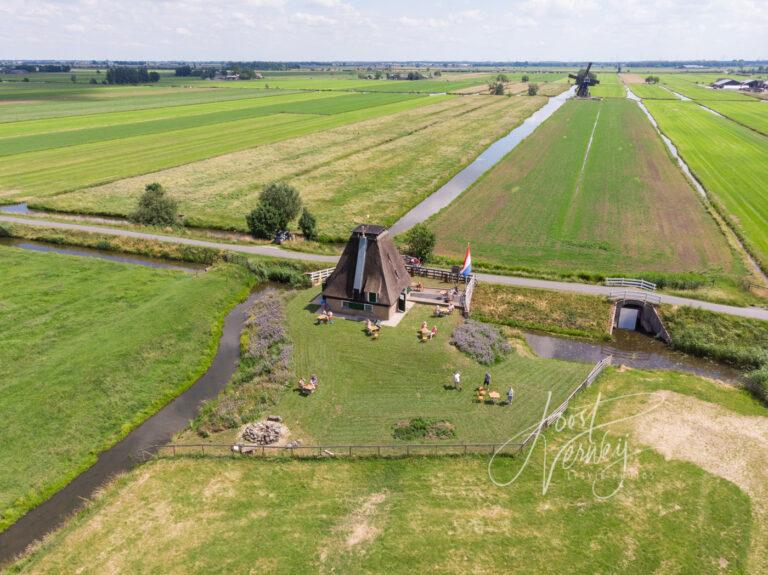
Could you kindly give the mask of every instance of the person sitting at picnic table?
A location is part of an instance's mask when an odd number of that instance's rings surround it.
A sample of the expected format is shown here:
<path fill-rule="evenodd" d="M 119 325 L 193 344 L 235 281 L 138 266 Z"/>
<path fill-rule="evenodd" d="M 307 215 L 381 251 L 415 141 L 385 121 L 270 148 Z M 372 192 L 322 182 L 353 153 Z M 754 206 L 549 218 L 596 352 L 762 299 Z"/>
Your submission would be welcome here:
<path fill-rule="evenodd" d="M 514 396 L 514 391 L 511 385 L 507 392 L 507 403 L 508 405 L 511 404 Z"/>
<path fill-rule="evenodd" d="M 426 320 L 422 322 L 421 326 L 420 331 L 424 332 L 425 331 L 428 329 L 428 324 Z"/>
<path fill-rule="evenodd" d="M 451 301 L 448 305 L 447 310 L 447 314 L 449 314 L 449 315 L 453 313 L 455 306 L 453 302 Z"/>
<path fill-rule="evenodd" d="M 301 391 L 304 391 L 306 387 L 306 383 L 304 377 L 300 378 L 298 382 L 298 386 Z"/>
<path fill-rule="evenodd" d="M 327 319 L 328 323 L 333 323 L 333 312 L 329 309 L 326 314 Z"/>
<path fill-rule="evenodd" d="M 309 389 L 313 392 L 317 389 L 318 381 L 318 377 L 314 374 L 312 374 L 310 378 Z"/>
<path fill-rule="evenodd" d="M 424 288 L 423 284 L 420 280 L 415 286 L 415 291 L 420 292 L 422 292 Z"/>
<path fill-rule="evenodd" d="M 438 304 L 435 308 L 435 310 L 434 315 L 437 317 L 441 317 L 444 313 L 443 308 Z"/>
<path fill-rule="evenodd" d="M 437 326 L 433 326 L 433 327 L 429 334 L 429 338 L 430 340 L 437 335 L 438 329 L 437 331 Z"/>

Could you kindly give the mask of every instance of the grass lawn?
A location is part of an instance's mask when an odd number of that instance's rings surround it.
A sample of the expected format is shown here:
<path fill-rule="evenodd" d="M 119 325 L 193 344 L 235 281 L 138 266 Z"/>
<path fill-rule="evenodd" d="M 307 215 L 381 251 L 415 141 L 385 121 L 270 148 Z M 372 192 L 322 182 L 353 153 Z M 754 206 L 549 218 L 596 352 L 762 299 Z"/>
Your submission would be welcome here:
<path fill-rule="evenodd" d="M 517 482 L 504 487 L 490 483 L 488 457 L 337 460 L 262 460 L 219 458 L 184 458 L 153 461 L 118 479 L 87 509 L 13 569 L 25 573 L 167 572 L 192 573 L 261 571 L 273 573 L 595 573 L 744 573 L 764 559 L 764 516 L 753 517 L 750 498 L 735 485 L 688 462 L 666 459 L 650 448 L 630 455 L 623 486 L 616 495 L 600 502 L 593 494 L 593 480 L 603 467 L 577 463 L 567 470 L 556 464 L 547 492 L 542 494 L 542 471 L 566 440 L 582 428 L 557 432 L 552 427 L 547 433 L 547 462 L 540 442 Z M 731 417 L 758 417 L 766 412 L 740 392 L 689 376 L 611 371 L 577 400 L 577 407 L 590 408 L 599 392 L 611 396 L 672 388 L 685 399 L 699 398 Z M 642 399 L 603 404 L 596 420 L 599 424 L 638 413 Z M 518 471 L 521 459 L 497 458 L 492 465 L 494 477 L 503 482 Z M 613 444 L 624 438 L 632 451 L 641 448 L 630 429 L 609 426 L 607 438 Z M 606 485 L 608 492 L 617 479 L 611 473 Z"/>
<path fill-rule="evenodd" d="M 292 367 L 296 377 L 318 374 L 319 390 L 309 398 L 290 391 L 272 411 L 283 416 L 293 436 L 302 438 L 306 444 L 314 441 L 323 444 L 393 443 L 392 428 L 397 421 L 420 416 L 450 420 L 456 427 L 456 442 L 493 442 L 509 438 L 531 425 L 539 418 L 549 390 L 553 393 L 553 403 L 559 404 L 583 379 L 593 366 L 589 365 L 526 357 L 511 351 L 504 361 L 488 368 L 479 364 L 449 344 L 450 334 L 462 319 L 458 315 L 439 319 L 431 318 L 432 307 L 416 305 L 396 328 L 383 328 L 379 341 L 372 340 L 365 335 L 363 322 L 337 321 L 331 326 L 313 326 L 314 314 L 306 306 L 318 289 L 297 292 L 285 309 L 294 352 Z M 511 406 L 487 405 L 474 402 L 474 388 L 481 384 L 486 368 L 492 374 L 493 388 L 504 395 L 510 385 L 515 389 L 515 400 Z M 439 327 L 438 337 L 431 342 L 419 343 L 416 331 L 424 320 Z M 443 387 L 452 385 L 452 372 L 460 369 L 464 388 L 461 392 Z"/>
<path fill-rule="evenodd" d="M 618 74 L 614 73 L 605 73 L 601 72 L 596 75 L 600 83 L 598 85 L 590 87 L 590 95 L 597 97 L 622 98 L 626 96 L 626 90 L 623 83 L 620 80 Z"/>
<path fill-rule="evenodd" d="M 668 90 L 660 86 L 652 84 L 631 84 L 629 88 L 635 95 L 643 99 L 679 100 L 676 96 Z"/>
<path fill-rule="evenodd" d="M 477 268 L 552 270 L 571 273 L 638 274 L 645 272 L 739 274 L 741 269 L 723 235 L 665 149 L 663 143 L 636 104 L 626 99 L 610 98 L 603 101 L 569 101 L 479 181 L 429 222 L 438 235 L 437 254 L 447 258 L 459 258 L 470 241 Z"/>
<path fill-rule="evenodd" d="M 712 82 L 712 78 L 705 81 L 703 76 L 692 76 L 677 74 L 663 74 L 659 76 L 662 83 L 666 85 L 671 89 L 691 99 L 699 101 L 731 101 L 754 102 L 754 100 L 747 95 L 734 90 L 714 89 L 705 86 Z"/>
<path fill-rule="evenodd" d="M 6 527 L 31 506 L 40 502 L 95 461 L 98 452 L 110 445 L 192 383 L 206 369 L 216 349 L 221 323 L 227 310 L 245 295 L 250 281 L 240 267 L 223 267 L 198 275 L 76 257 L 0 248 L 0 331 L 4 339 L 0 351 L 0 411 L 3 415 L 3 440 L 0 450 L 0 529 Z"/>
<path fill-rule="evenodd" d="M 304 200 L 317 218 L 321 237 L 346 240 L 352 225 L 375 215 L 376 221 L 386 225 L 392 223 L 471 161 L 487 146 L 517 125 L 545 102 L 544 98 L 504 98 L 480 96 L 469 98 L 445 97 L 422 98 L 428 105 L 218 157 L 45 199 L 35 203 L 60 210 L 126 215 L 132 211 L 146 183 L 158 180 L 180 203 L 180 210 L 193 225 L 243 230 L 245 226 L 245 216 L 253 207 L 263 186 L 274 179 L 287 180 L 299 189 Z"/>
<path fill-rule="evenodd" d="M 768 138 L 727 119 L 718 117 L 691 102 L 646 101 L 646 105 L 657 121 L 661 130 L 671 139 L 690 168 L 712 197 L 715 203 L 756 257 L 764 269 L 768 269 L 768 188 L 765 184 L 768 179 Z"/>

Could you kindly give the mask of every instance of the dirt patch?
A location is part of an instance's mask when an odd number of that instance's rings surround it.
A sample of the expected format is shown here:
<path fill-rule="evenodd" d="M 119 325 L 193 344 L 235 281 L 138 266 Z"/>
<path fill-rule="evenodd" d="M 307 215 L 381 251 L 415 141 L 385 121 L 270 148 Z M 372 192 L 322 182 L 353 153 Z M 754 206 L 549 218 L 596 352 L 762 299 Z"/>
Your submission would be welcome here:
<path fill-rule="evenodd" d="M 753 504 L 755 533 L 749 559 L 751 572 L 768 572 L 768 553 L 763 543 L 768 531 L 768 417 L 739 415 L 717 405 L 669 391 L 659 391 L 653 395 L 665 401 L 662 406 L 635 421 L 634 432 L 639 441 L 652 447 L 667 459 L 676 459 L 691 462 L 708 472 L 732 482 L 750 496 Z"/>
<path fill-rule="evenodd" d="M 628 73 L 623 73 L 619 75 L 622 81 L 626 84 L 641 84 L 645 82 L 645 78 L 640 74 Z"/>
<path fill-rule="evenodd" d="M 362 505 L 354 512 L 347 537 L 345 543 L 347 549 L 351 549 L 361 544 L 369 542 L 375 539 L 381 530 L 373 525 L 372 521 L 376 514 L 379 507 L 386 498 L 386 493 L 380 492 L 371 495 L 363 501 Z"/>

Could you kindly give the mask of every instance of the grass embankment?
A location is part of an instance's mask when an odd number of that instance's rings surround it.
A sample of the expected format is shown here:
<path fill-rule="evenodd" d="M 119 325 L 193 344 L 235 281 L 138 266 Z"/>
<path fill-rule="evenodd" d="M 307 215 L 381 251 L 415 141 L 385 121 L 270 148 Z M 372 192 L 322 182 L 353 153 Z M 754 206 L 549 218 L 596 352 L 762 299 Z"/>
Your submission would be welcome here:
<path fill-rule="evenodd" d="M 673 347 L 690 354 L 713 359 L 747 371 L 747 388 L 757 397 L 768 404 L 768 322 L 720 314 L 696 308 L 661 306 L 661 315 L 672 339 Z"/>
<path fill-rule="evenodd" d="M 764 185 L 768 178 L 768 138 L 725 118 L 721 118 L 690 102 L 675 102 L 647 101 L 646 105 L 655 118 L 663 132 L 670 137 L 692 171 L 709 193 L 714 205 L 752 253 L 764 270 L 768 270 L 768 188 Z"/>
<path fill-rule="evenodd" d="M 547 430 L 547 461 L 540 442 L 517 482 L 500 488 L 488 480 L 488 457 L 283 461 L 208 458 L 181 458 L 151 462 L 118 479 L 87 509 L 14 568 L 24 573 L 97 572 L 101 571 L 202 573 L 224 569 L 234 572 L 257 569 L 277 573 L 359 572 L 374 573 L 436 572 L 442 573 L 553 572 L 593 573 L 597 567 L 604 572 L 641 573 L 657 572 L 744 573 L 764 558 L 764 515 L 753 516 L 749 497 L 734 484 L 703 470 L 698 464 L 666 459 L 637 440 L 626 423 L 604 429 L 612 445 L 628 440 L 629 455 L 623 486 L 615 496 L 599 502 L 593 492 L 596 475 L 608 465 L 554 465 L 548 491 L 542 495 L 542 474 L 565 441 L 583 429 Z M 743 393 L 689 376 L 610 372 L 576 401 L 576 407 L 590 408 L 600 391 L 604 398 L 668 388 L 709 402 L 730 417 L 754 416 L 766 413 Z M 601 404 L 597 424 L 637 414 L 647 406 L 643 397 Z M 491 467 L 497 481 L 507 481 L 518 471 L 521 459 L 497 458 Z M 609 472 L 607 481 L 596 484 L 605 493 L 615 486 L 617 474 Z M 753 470 L 764 477 L 768 466 Z"/>
<path fill-rule="evenodd" d="M 716 224 L 670 157 L 657 134 L 637 106 L 631 100 L 610 98 L 603 101 L 569 101 L 479 181 L 430 222 L 438 237 L 437 253 L 446 258 L 459 258 L 470 241 L 477 269 L 552 271 L 590 278 L 605 275 L 641 276 L 651 272 L 672 277 L 741 276 L 744 271 Z"/>
<path fill-rule="evenodd" d="M 479 284 L 474 293 L 472 304 L 473 317 L 484 321 L 518 328 L 539 330 L 567 335 L 595 338 L 609 338 L 609 329 L 612 321 L 611 312 L 612 306 L 605 298 L 489 284 Z"/>
<path fill-rule="evenodd" d="M 428 99 L 429 105 L 252 149 L 38 201 L 41 206 L 60 210 L 125 215 L 131 212 L 147 181 L 159 181 L 179 201 L 180 209 L 191 225 L 245 230 L 245 215 L 253 208 L 264 185 L 276 179 L 289 181 L 299 189 L 305 202 L 318 219 L 319 231 L 324 240 L 346 240 L 353 224 L 375 216 L 377 223 L 389 225 L 445 182 L 490 144 L 513 128 L 546 102 L 545 98 L 503 98 L 484 96 L 471 98 Z"/>
<path fill-rule="evenodd" d="M 522 356 L 512 352 L 501 362 L 488 367 L 481 365 L 449 344 L 450 335 L 462 319 L 456 313 L 453 317 L 431 318 L 433 307 L 416 305 L 395 328 L 384 327 L 377 341 L 366 336 L 364 323 L 338 320 L 332 325 L 314 325 L 314 308 L 308 305 L 319 289 L 299 291 L 286 305 L 288 332 L 293 344 L 293 359 L 290 366 L 295 378 L 318 374 L 319 390 L 307 398 L 291 390 L 272 410 L 282 416 L 295 439 L 301 439 L 304 444 L 393 443 L 393 426 L 400 421 L 420 417 L 447 420 L 456 426 L 456 442 L 495 442 L 500 437 L 507 437 L 532 424 L 540 414 L 548 391 L 553 391 L 553 402 L 560 403 L 571 390 L 583 380 L 591 366 Z M 515 388 L 515 402 L 510 406 L 477 404 L 472 390 L 482 382 L 486 369 L 492 374 L 494 390 L 505 393 L 510 385 Z M 423 320 L 438 327 L 439 332 L 434 340 L 420 344 L 417 331 Z M 452 374 L 457 368 L 462 374 L 463 392 L 447 389 L 453 385 Z"/>
<path fill-rule="evenodd" d="M 113 443 L 197 379 L 206 370 L 215 352 L 223 320 L 228 309 L 245 296 L 254 279 L 242 267 L 222 265 L 207 273 L 197 275 L 67 256 L 0 248 L 0 329 L 4 343 L 0 348 L 0 411 L 3 415 L 3 440 L 0 450 L 0 528 L 5 528 L 31 507 L 42 501 L 95 461 L 96 454 Z"/>

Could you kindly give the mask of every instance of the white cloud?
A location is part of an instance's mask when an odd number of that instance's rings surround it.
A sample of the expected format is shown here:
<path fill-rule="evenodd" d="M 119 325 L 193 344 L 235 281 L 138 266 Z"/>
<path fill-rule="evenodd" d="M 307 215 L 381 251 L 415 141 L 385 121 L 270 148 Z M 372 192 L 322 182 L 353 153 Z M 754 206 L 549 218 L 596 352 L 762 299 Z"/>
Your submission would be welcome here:
<path fill-rule="evenodd" d="M 325 15 L 301 12 L 299 12 L 294 14 L 294 19 L 304 24 L 311 26 L 329 26 L 338 24 L 336 20 Z"/>

